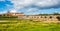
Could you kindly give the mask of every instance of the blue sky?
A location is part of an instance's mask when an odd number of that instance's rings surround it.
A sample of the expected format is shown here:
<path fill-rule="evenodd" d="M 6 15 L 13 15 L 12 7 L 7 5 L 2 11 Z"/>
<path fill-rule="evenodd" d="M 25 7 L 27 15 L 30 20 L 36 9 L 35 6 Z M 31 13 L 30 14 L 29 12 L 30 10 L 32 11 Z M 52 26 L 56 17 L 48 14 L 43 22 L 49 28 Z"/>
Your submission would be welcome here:
<path fill-rule="evenodd" d="M 38 14 L 42 13 L 40 14 L 50 14 L 56 12 L 60 13 L 60 0 L 0 0 L 0 14 L 5 13 L 8 11 L 12 12 L 13 13 L 20 12 L 24 12 L 22 13 L 29 15 Z"/>

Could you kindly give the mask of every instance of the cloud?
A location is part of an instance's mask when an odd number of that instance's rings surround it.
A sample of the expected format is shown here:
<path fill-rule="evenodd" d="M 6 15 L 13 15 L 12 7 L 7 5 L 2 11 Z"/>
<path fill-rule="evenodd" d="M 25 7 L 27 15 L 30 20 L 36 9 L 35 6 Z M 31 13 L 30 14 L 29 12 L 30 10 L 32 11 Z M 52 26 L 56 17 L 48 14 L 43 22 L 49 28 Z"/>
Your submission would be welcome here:
<path fill-rule="evenodd" d="M 0 14 L 3 14 L 7 12 L 8 11 L 4 11 L 0 12 Z"/>
<path fill-rule="evenodd" d="M 43 0 L 35 3 L 37 4 L 35 5 L 42 7 L 49 7 L 59 5 L 59 3 L 60 1 L 56 0 Z"/>
<path fill-rule="evenodd" d="M 0 0 L 0 13 L 4 13 L 10 9 L 14 8 L 13 7 L 13 4 L 9 1 L 5 0 Z"/>
<path fill-rule="evenodd" d="M 1 1 L 6 1 L 4 0 L 0 0 Z"/>
<path fill-rule="evenodd" d="M 40 9 L 34 8 L 30 8 L 29 7 L 28 12 L 34 12 Z"/>
<path fill-rule="evenodd" d="M 14 8 L 10 11 L 12 11 L 12 10 L 16 12 L 18 10 L 25 7 L 26 6 L 27 6 L 32 3 L 31 0 L 16 0 L 18 1 L 15 0 L 11 0 L 12 3 L 14 3 Z"/>
<path fill-rule="evenodd" d="M 42 9 L 55 8 L 59 8 L 60 6 L 60 0 L 10 0 L 14 5 L 14 7 L 11 11 L 13 10 L 15 12 L 20 9 L 23 8 L 27 9 L 27 8 L 31 7 L 33 8 L 33 7 L 37 8 Z M 29 10 L 31 9 L 27 10 L 30 11 L 34 9 Z M 28 7 L 26 8 L 24 7 Z"/>

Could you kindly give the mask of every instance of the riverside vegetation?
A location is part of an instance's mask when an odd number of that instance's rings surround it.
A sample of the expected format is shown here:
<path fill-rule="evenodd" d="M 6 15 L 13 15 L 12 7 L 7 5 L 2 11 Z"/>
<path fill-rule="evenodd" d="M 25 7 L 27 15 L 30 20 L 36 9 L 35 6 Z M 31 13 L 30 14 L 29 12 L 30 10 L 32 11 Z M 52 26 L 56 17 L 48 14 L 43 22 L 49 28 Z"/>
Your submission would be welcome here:
<path fill-rule="evenodd" d="M 31 20 L 23 19 L 25 20 L 21 19 L 23 20 L 19 19 L 16 19 L 16 17 L 9 17 L 11 18 L 7 17 L 8 18 L 4 17 L 2 18 L 1 16 L 0 18 L 0 31 L 60 31 L 60 23 L 52 23 L 54 22 L 49 23 L 41 21 L 40 22 Z"/>

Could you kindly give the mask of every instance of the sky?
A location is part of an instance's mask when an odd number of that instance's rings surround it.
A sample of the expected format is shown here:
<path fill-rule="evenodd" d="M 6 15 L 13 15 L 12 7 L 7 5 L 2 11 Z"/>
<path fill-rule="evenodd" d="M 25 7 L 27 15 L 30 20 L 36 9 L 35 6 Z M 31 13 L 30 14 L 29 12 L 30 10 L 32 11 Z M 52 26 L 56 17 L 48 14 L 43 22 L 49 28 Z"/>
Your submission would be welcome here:
<path fill-rule="evenodd" d="M 23 13 L 27 15 L 31 15 L 40 14 L 51 14 L 56 12 L 60 13 L 60 0 L 0 0 L 0 14 L 5 13 L 7 13 L 9 11 L 12 13 L 17 13 L 15 12 Z"/>

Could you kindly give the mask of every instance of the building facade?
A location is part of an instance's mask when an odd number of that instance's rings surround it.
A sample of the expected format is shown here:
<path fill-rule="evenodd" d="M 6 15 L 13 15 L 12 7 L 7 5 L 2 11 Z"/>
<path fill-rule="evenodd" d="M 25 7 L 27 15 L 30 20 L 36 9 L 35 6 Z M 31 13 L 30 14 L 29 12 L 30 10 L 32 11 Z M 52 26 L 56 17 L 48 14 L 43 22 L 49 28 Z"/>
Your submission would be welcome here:
<path fill-rule="evenodd" d="M 24 14 L 22 13 L 16 13 L 6 12 L 8 13 L 0 14 L 0 16 L 24 16 Z"/>

